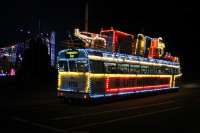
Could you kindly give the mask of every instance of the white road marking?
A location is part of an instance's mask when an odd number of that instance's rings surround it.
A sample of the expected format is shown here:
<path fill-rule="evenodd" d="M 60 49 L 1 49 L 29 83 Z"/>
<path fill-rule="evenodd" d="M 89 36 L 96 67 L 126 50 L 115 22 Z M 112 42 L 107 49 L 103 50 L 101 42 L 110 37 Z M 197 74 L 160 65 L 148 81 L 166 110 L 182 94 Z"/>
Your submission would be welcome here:
<path fill-rule="evenodd" d="M 94 126 L 99 125 L 107 124 L 119 121 L 131 119 L 145 116 L 156 114 L 165 112 L 177 110 L 183 108 L 182 106 L 177 106 L 177 107 L 165 109 L 153 112 L 146 113 L 135 115 L 123 117 L 115 119 L 109 120 L 103 122 L 99 122 L 87 124 L 80 126 L 78 126 L 66 129 L 68 130 L 68 131 L 80 129 Z"/>
<path fill-rule="evenodd" d="M 30 121 L 17 117 L 13 117 L 13 119 L 22 123 L 28 123 Z"/>
<path fill-rule="evenodd" d="M 27 124 L 25 123 L 29 123 L 33 126 L 44 128 L 49 130 L 54 131 L 61 133 L 66 133 L 67 131 L 62 129 L 56 128 L 42 124 L 29 121 L 30 120 L 26 120 L 18 117 L 13 117 L 13 119 L 19 122 Z"/>
<path fill-rule="evenodd" d="M 200 85 L 195 83 L 191 83 L 189 84 L 185 84 L 180 87 L 187 88 L 196 88 L 200 87 Z"/>
<path fill-rule="evenodd" d="M 36 123 L 35 122 L 31 124 L 34 126 L 35 126 L 47 129 L 53 131 L 59 132 L 62 133 L 66 133 L 67 131 L 62 129 L 56 128 L 42 124 L 38 123 Z"/>
<path fill-rule="evenodd" d="M 174 101 L 169 101 L 160 103 L 156 104 L 152 104 L 143 106 L 136 106 L 123 109 L 119 109 L 104 111 L 102 112 L 90 113 L 78 115 L 69 116 L 63 117 L 59 117 L 51 119 L 52 120 L 64 120 L 77 118 L 82 117 L 93 116 L 102 114 L 109 113 L 117 112 L 126 111 L 134 109 L 139 109 L 147 107 L 157 106 L 165 104 L 174 103 Z"/>
<path fill-rule="evenodd" d="M 170 108 L 157 111 L 153 112 L 146 113 L 135 115 L 123 117 L 115 119 L 109 120 L 103 122 L 99 122 L 87 124 L 80 126 L 73 127 L 66 129 L 67 130 L 57 128 L 42 124 L 34 122 L 17 117 L 13 117 L 13 119 L 22 123 L 29 123 L 33 126 L 34 126 L 46 129 L 57 132 L 62 133 L 67 133 L 69 130 L 71 133 L 71 130 L 76 130 L 78 129 L 90 127 L 98 125 L 106 124 L 115 122 L 125 120 L 141 117 L 155 114 L 160 113 L 171 111 L 177 110 L 183 108 L 182 106 L 178 106 L 176 107 Z M 81 130 L 80 132 L 82 132 Z"/>

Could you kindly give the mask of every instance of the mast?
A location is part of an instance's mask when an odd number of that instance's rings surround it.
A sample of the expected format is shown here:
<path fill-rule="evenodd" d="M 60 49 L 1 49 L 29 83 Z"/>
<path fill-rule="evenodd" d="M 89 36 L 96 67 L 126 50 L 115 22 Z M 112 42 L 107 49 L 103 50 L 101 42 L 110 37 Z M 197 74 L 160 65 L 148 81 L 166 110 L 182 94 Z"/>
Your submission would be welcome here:
<path fill-rule="evenodd" d="M 40 17 L 38 20 L 38 34 L 37 32 L 38 36 L 40 36 L 41 28 Z"/>
<path fill-rule="evenodd" d="M 87 33 L 88 29 L 88 1 L 86 1 L 85 8 L 85 30 Z"/>

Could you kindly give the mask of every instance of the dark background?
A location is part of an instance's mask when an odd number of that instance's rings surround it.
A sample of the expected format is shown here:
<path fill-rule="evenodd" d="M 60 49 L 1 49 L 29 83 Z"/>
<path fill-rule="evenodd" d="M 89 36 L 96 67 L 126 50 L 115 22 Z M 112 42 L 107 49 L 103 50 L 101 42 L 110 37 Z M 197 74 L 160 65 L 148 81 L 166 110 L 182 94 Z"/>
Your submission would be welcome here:
<path fill-rule="evenodd" d="M 166 50 L 171 52 L 172 54 L 180 57 L 183 76 L 186 81 L 199 79 L 199 40 L 198 42 L 199 32 L 199 16 L 197 3 L 189 2 L 167 1 L 131 1 L 125 0 L 121 1 L 111 1 L 103 0 L 99 1 L 93 0 L 95 1 L 89 1 L 89 32 L 99 32 L 100 28 L 113 26 L 119 30 L 133 34 L 143 33 L 152 37 L 162 37 L 166 43 Z M 33 1 L 26 0 L 15 1 L 7 0 L 0 2 L 0 47 L 4 45 L 9 44 L 14 41 L 19 41 L 21 36 L 20 29 L 29 30 L 32 32 L 37 32 L 38 28 L 38 21 L 40 18 L 41 27 L 41 31 L 48 32 L 52 30 L 56 30 L 57 40 L 58 42 L 64 40 L 67 31 L 73 32 L 74 27 L 78 27 L 83 30 L 84 28 L 84 0 L 46 1 L 33 0 Z"/>

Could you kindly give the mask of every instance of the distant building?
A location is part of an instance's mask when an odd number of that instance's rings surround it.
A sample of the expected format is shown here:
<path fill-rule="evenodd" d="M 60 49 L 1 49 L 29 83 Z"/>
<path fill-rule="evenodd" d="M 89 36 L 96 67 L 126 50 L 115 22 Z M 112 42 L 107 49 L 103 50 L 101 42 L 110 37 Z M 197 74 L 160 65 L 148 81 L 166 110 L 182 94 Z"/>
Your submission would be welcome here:
<path fill-rule="evenodd" d="M 48 53 L 50 58 L 51 66 L 54 66 L 56 62 L 56 47 L 55 36 L 55 32 L 53 32 L 55 31 L 51 32 L 50 38 L 45 37 L 47 38 L 42 38 L 44 39 L 48 49 Z"/>
<path fill-rule="evenodd" d="M 16 67 L 15 62 L 16 64 L 16 45 L 13 45 L 11 46 L 0 48 L 0 76 L 3 76 L 12 75 L 12 77 L 15 73 L 13 72 L 16 70 L 14 70 Z"/>

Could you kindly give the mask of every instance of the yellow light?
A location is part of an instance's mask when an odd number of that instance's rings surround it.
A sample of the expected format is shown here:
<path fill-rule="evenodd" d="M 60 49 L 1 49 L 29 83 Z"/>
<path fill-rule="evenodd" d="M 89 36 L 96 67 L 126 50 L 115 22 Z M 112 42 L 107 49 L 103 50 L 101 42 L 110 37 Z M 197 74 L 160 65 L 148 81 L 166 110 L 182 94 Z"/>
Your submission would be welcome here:
<path fill-rule="evenodd" d="M 86 93 L 90 93 L 90 82 L 91 78 L 116 78 L 114 77 L 121 78 L 134 78 L 151 77 L 166 78 L 170 78 L 170 87 L 174 87 L 175 83 L 175 78 L 176 78 L 181 76 L 183 74 L 174 75 L 174 77 L 175 77 L 173 80 L 173 75 L 153 75 L 137 74 L 96 74 L 88 72 L 87 73 L 81 72 L 59 72 L 58 81 L 58 89 L 60 89 L 61 85 L 61 76 L 78 76 L 78 77 L 82 76 L 86 76 L 87 80 L 86 81 L 85 91 Z M 173 86 L 172 84 L 173 82 Z"/>
<path fill-rule="evenodd" d="M 168 78 L 172 77 L 172 75 L 153 75 L 137 74 L 102 74 L 104 73 L 98 74 L 87 72 L 88 73 L 78 72 L 59 72 L 60 75 L 66 76 L 70 75 L 71 76 L 88 76 L 89 78 L 93 78 L 91 77 L 96 78 L 111 77 L 164 77 L 162 78 L 167 77 L 165 78 L 169 77 Z M 176 77 L 181 75 L 175 75 Z"/>
<path fill-rule="evenodd" d="M 87 97 L 88 96 L 84 95 L 84 99 L 87 99 Z"/>
<path fill-rule="evenodd" d="M 88 72 L 87 77 L 87 82 L 85 90 L 86 93 L 89 93 L 90 91 L 90 74 Z"/>
<path fill-rule="evenodd" d="M 132 77 L 164 77 L 162 78 L 166 77 L 164 78 L 169 78 L 172 76 L 170 75 L 152 75 L 138 74 L 92 74 L 91 72 L 90 77 L 98 78 L 109 77 L 120 77 L 118 78 L 122 77 L 120 78 L 127 77 L 125 78 Z"/>
<path fill-rule="evenodd" d="M 170 89 L 172 86 L 172 78 L 173 78 L 171 74 L 170 79 Z"/>
<path fill-rule="evenodd" d="M 65 75 L 78 76 L 87 75 L 89 73 L 79 72 L 59 72 L 59 75 L 67 76 Z"/>
<path fill-rule="evenodd" d="M 78 54 L 78 52 L 76 51 L 70 51 L 69 53 L 69 51 L 66 53 L 71 55 L 72 54 Z"/>
<path fill-rule="evenodd" d="M 176 79 L 177 78 L 182 76 L 182 72 L 181 74 L 175 75 L 174 76 L 173 83 L 173 87 L 175 87 Z"/>
<path fill-rule="evenodd" d="M 182 72 L 181 74 L 175 75 L 175 78 L 180 77 L 182 76 Z"/>
<path fill-rule="evenodd" d="M 58 80 L 58 90 L 60 88 L 61 84 L 61 76 L 78 76 L 76 77 L 86 76 L 87 80 L 86 79 L 86 84 L 85 89 L 84 89 L 86 93 L 89 93 L 90 89 L 90 75 L 89 77 L 90 73 L 86 72 L 88 73 L 80 72 L 59 72 L 58 77 L 59 77 Z"/>
<path fill-rule="evenodd" d="M 61 86 L 61 76 L 62 75 L 58 74 L 58 88 L 56 89 L 60 90 Z"/>
<path fill-rule="evenodd" d="M 88 58 L 92 60 L 105 61 L 113 62 L 126 63 L 140 64 L 145 65 L 149 65 L 153 66 L 151 65 L 156 66 L 165 66 L 175 68 L 180 68 L 180 66 L 169 65 L 165 64 L 156 63 L 148 62 L 139 61 L 127 60 L 119 59 L 108 57 L 101 57 L 92 55 L 88 55 Z"/>

